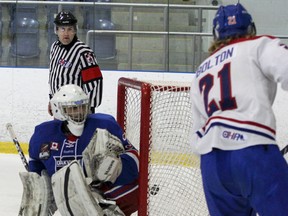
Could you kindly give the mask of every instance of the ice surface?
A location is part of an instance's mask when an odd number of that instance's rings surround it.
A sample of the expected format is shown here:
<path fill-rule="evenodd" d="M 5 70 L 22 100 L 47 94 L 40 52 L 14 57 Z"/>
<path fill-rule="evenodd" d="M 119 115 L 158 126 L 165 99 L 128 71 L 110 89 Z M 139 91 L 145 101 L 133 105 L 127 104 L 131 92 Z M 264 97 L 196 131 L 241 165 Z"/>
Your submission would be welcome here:
<path fill-rule="evenodd" d="M 0 153 L 0 166 L 2 173 L 0 179 L 0 215 L 11 216 L 18 216 L 19 207 L 21 202 L 23 188 L 22 190 L 22 184 L 19 176 L 19 172 L 26 171 L 22 163 L 19 155 L 15 154 L 4 154 Z M 53 216 L 61 216 L 57 211 Z"/>

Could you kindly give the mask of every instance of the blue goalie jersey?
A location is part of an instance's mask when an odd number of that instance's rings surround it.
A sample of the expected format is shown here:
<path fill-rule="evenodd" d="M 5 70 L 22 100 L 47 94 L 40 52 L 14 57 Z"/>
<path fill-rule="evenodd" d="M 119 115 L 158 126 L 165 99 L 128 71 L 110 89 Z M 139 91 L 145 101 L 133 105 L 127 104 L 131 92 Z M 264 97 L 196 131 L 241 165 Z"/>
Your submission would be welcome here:
<path fill-rule="evenodd" d="M 79 138 L 72 135 L 67 136 L 62 129 L 63 122 L 58 120 L 47 121 L 35 127 L 35 131 L 31 138 L 29 145 L 29 170 L 40 174 L 43 169 L 47 170 L 49 176 L 51 176 L 60 169 L 74 160 L 77 160 L 85 172 L 84 164 L 82 158 L 82 153 L 88 145 L 94 133 L 97 128 L 105 129 L 120 139 L 124 147 L 125 151 L 120 157 L 122 162 L 122 169 L 121 173 L 113 184 L 109 182 L 102 184 L 100 189 L 104 194 L 106 199 L 114 200 L 126 215 L 128 215 L 137 210 L 138 185 L 139 163 L 138 151 L 124 136 L 121 128 L 114 118 L 113 116 L 97 113 L 88 115 L 85 124 L 83 133 Z"/>

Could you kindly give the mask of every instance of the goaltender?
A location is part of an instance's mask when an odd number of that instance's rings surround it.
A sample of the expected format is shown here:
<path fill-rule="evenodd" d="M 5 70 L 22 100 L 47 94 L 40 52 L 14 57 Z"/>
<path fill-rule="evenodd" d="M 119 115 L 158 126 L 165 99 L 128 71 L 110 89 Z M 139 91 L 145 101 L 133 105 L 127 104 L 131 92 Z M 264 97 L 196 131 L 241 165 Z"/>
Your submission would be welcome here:
<path fill-rule="evenodd" d="M 89 98 L 79 86 L 70 84 L 61 87 L 55 94 L 50 101 L 52 112 L 55 119 L 36 126 L 33 134 L 29 143 L 29 168 L 30 172 L 21 172 L 20 175 L 24 188 L 21 208 L 25 215 L 38 215 L 43 216 L 52 215 L 57 208 L 62 215 L 75 215 L 79 216 L 96 215 L 130 215 L 137 210 L 138 204 L 138 179 L 139 169 L 138 152 L 128 140 L 124 138 L 122 130 L 114 118 L 110 115 L 97 113 L 90 114 L 90 105 Z"/>

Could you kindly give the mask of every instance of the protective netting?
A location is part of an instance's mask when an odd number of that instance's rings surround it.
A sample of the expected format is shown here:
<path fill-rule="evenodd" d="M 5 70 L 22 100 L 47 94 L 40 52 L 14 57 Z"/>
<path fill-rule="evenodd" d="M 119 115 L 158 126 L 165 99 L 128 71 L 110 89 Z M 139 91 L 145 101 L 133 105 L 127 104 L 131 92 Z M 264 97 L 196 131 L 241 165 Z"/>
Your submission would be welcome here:
<path fill-rule="evenodd" d="M 122 90 L 125 92 L 124 119 L 124 129 L 127 137 L 140 151 L 140 163 L 147 163 L 142 157 L 147 150 L 148 156 L 148 162 L 147 167 L 148 171 L 147 178 L 148 185 L 140 184 L 140 187 L 146 187 L 145 192 L 147 194 L 147 212 L 141 211 L 140 215 L 163 216 L 177 215 L 186 216 L 207 216 L 208 212 L 204 196 L 199 165 L 199 158 L 191 152 L 190 139 L 193 120 L 192 121 L 191 105 L 189 93 L 189 83 L 167 83 L 142 82 L 136 81 L 137 85 L 130 80 L 130 84 L 125 85 L 123 80 L 122 85 L 126 87 Z M 148 115 L 142 115 L 146 110 L 150 111 Z M 148 133 L 143 134 L 144 129 L 148 127 Z M 139 203 L 141 205 L 146 203 Z"/>

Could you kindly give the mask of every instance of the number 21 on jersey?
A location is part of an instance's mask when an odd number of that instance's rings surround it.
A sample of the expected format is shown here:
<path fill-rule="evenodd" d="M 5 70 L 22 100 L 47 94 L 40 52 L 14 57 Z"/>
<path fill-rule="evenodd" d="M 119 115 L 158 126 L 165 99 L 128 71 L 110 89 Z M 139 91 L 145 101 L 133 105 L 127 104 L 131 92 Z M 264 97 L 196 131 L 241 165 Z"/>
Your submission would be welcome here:
<path fill-rule="evenodd" d="M 222 111 L 236 109 L 237 105 L 235 97 L 232 96 L 231 77 L 231 72 L 230 68 L 231 63 L 226 63 L 222 68 L 217 74 L 217 82 L 219 79 L 220 85 L 220 101 L 216 102 L 213 98 L 209 101 L 208 102 L 209 96 L 209 94 L 214 85 L 214 76 L 210 74 L 205 75 L 204 77 L 200 79 L 199 84 L 200 93 L 203 95 L 203 98 L 206 112 L 209 117 L 216 111 L 220 110 Z"/>

